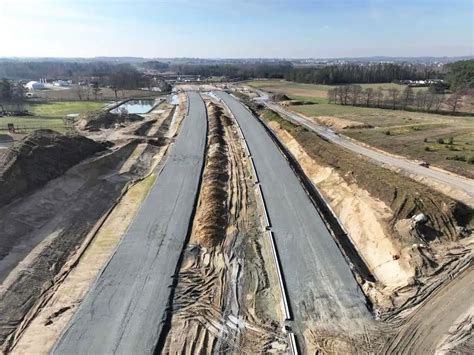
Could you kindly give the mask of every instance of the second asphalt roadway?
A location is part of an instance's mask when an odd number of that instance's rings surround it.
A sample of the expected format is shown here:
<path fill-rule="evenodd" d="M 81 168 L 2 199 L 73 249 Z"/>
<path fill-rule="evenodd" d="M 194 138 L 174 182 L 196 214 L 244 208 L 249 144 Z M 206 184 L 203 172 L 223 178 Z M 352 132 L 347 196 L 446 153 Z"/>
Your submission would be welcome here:
<path fill-rule="evenodd" d="M 319 214 L 302 185 L 287 161 L 262 125 L 238 100 L 223 91 L 215 94 L 223 100 L 233 114 L 240 126 L 252 156 L 260 183 L 282 268 L 294 321 L 294 329 L 300 340 L 304 338 L 304 328 L 314 326 L 329 332 L 354 329 L 362 330 L 370 323 L 371 315 L 367 308 L 364 296 L 349 267 Z"/>

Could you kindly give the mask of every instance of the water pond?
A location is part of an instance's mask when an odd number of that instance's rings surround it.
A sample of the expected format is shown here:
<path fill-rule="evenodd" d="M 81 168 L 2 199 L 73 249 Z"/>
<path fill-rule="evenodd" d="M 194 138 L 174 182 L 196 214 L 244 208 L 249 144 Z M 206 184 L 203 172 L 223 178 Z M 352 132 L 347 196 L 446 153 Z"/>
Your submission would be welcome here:
<path fill-rule="evenodd" d="M 144 114 L 150 112 L 153 107 L 159 102 L 154 99 L 143 99 L 141 100 L 131 100 L 126 102 L 114 109 L 109 112 L 114 113 L 121 113 L 140 114 Z"/>

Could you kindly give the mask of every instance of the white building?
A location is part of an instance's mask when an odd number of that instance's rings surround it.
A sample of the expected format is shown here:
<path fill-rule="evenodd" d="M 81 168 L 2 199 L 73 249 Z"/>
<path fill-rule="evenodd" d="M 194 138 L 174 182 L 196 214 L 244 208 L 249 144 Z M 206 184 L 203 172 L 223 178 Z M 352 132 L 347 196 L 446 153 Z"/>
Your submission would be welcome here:
<path fill-rule="evenodd" d="M 31 90 L 41 90 L 45 88 L 45 87 L 44 83 L 39 82 L 35 81 L 30 81 L 25 85 L 26 89 Z"/>
<path fill-rule="evenodd" d="M 53 82 L 53 85 L 59 87 L 65 87 L 70 85 L 70 82 L 65 80 L 58 80 Z"/>

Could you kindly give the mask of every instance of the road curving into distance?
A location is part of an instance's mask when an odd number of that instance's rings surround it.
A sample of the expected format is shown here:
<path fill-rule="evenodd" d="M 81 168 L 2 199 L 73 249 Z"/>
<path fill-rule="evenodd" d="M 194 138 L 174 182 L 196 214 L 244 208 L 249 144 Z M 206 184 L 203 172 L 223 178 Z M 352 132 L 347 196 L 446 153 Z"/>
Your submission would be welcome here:
<path fill-rule="evenodd" d="M 81 304 L 73 318 L 53 349 L 53 354 L 153 354 L 163 328 L 163 322 L 171 293 L 171 286 L 192 219 L 200 182 L 203 165 L 207 132 L 206 108 L 199 94 L 195 92 L 189 92 L 189 111 L 178 137 L 159 176 L 122 241 Z"/>
<path fill-rule="evenodd" d="M 397 157 L 357 144 L 345 137 L 338 134 L 327 128 L 317 124 L 304 116 L 286 109 L 266 98 L 269 96 L 260 91 L 258 91 L 263 97 L 258 100 L 270 109 L 275 111 L 285 118 L 304 126 L 327 139 L 331 142 L 339 145 L 353 152 L 367 157 L 380 164 L 386 164 L 401 170 L 406 173 L 428 178 L 447 186 L 462 191 L 471 197 L 474 197 L 474 180 L 466 178 L 437 169 L 432 169 L 420 166 L 418 163 L 402 158 Z"/>
<path fill-rule="evenodd" d="M 214 93 L 227 105 L 239 123 L 253 159 L 260 183 L 276 245 L 287 290 L 290 306 L 294 321 L 292 325 L 299 340 L 299 345 L 303 346 L 304 329 L 308 326 L 314 325 L 321 329 L 332 331 L 351 330 L 358 329 L 362 331 L 372 318 L 367 308 L 365 298 L 349 267 L 324 223 L 296 175 L 260 122 L 235 98 L 224 92 Z"/>

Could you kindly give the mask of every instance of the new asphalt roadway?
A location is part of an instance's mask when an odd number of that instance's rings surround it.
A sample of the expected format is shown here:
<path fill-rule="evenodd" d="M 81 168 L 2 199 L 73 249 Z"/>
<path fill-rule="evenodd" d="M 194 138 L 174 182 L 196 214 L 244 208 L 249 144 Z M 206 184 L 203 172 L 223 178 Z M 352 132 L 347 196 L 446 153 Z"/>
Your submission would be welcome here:
<path fill-rule="evenodd" d="M 323 221 L 288 162 L 279 150 L 260 122 L 235 98 L 224 92 L 215 92 L 217 96 L 222 99 L 232 112 L 240 126 L 252 156 L 261 186 L 271 226 L 277 247 L 290 305 L 294 320 L 293 326 L 302 346 L 303 331 L 308 326 L 316 325 L 320 329 L 334 330 L 363 329 L 372 317 L 366 306 L 364 297 L 349 267 Z"/>
<path fill-rule="evenodd" d="M 82 303 L 53 350 L 53 354 L 153 354 L 163 326 L 163 320 L 170 295 L 172 281 L 187 234 L 192 216 L 204 160 L 207 124 L 205 106 L 198 93 L 189 92 L 189 112 L 164 167 L 124 238 Z"/>

